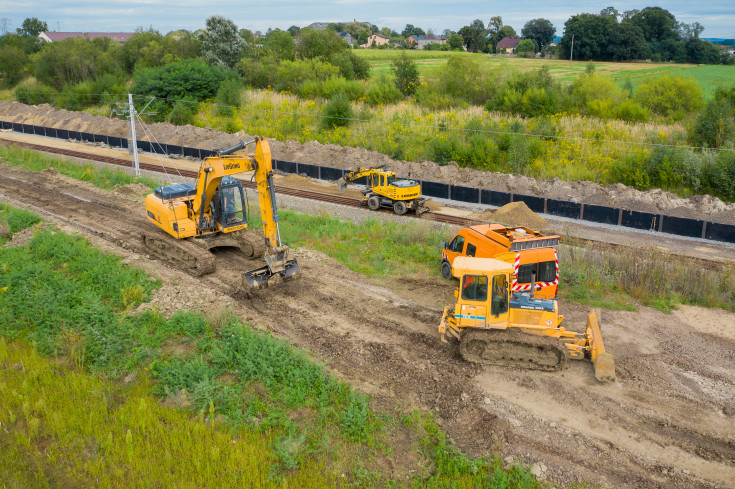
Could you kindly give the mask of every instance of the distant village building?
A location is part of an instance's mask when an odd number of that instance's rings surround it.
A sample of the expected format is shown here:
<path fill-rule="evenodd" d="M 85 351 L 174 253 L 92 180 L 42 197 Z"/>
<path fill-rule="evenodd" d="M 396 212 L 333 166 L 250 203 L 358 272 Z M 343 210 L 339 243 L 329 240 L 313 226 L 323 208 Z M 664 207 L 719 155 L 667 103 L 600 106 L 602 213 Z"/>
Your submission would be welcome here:
<path fill-rule="evenodd" d="M 407 44 L 418 49 L 424 49 L 426 45 L 431 44 L 443 44 L 447 42 L 447 40 L 444 36 L 438 35 L 410 35 L 406 40 Z"/>
<path fill-rule="evenodd" d="M 353 45 L 355 42 L 354 38 L 352 37 L 350 33 L 345 32 L 341 32 L 337 34 L 350 45 Z"/>
<path fill-rule="evenodd" d="M 326 29 L 329 25 L 331 23 L 327 22 L 313 22 L 313 23 L 305 27 L 308 28 L 319 30 L 323 30 Z"/>
<path fill-rule="evenodd" d="M 378 33 L 374 33 L 369 36 L 366 43 L 359 46 L 361 48 L 368 48 L 374 45 L 377 46 L 385 45 L 389 44 L 390 40 L 389 38 L 383 35 Z"/>
<path fill-rule="evenodd" d="M 48 32 L 44 31 L 38 37 L 45 42 L 56 42 L 71 38 L 83 38 L 91 40 L 97 38 L 109 38 L 124 44 L 134 33 L 125 33 L 121 32 L 117 33 L 101 32 Z"/>
<path fill-rule="evenodd" d="M 505 37 L 499 41 L 496 47 L 496 52 L 500 52 L 504 49 L 507 54 L 513 54 L 521 40 L 521 38 L 517 37 Z"/>

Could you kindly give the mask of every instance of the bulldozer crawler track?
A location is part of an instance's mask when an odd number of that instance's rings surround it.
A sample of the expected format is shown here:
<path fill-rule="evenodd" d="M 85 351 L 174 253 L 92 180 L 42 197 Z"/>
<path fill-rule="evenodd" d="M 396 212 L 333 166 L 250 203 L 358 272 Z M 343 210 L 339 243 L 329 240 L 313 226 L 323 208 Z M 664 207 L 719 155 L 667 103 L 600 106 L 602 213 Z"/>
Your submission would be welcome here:
<path fill-rule="evenodd" d="M 480 364 L 548 371 L 556 371 L 563 370 L 566 364 L 566 355 L 565 348 L 557 339 L 532 335 L 518 331 L 502 330 L 469 330 L 463 334 L 460 343 L 460 354 L 467 361 Z"/>
<path fill-rule="evenodd" d="M 240 244 L 240 249 L 243 255 L 250 260 L 258 259 L 264 256 L 266 249 L 265 241 L 262 232 L 249 229 L 236 232 L 235 237 Z"/>
<path fill-rule="evenodd" d="M 215 268 L 215 258 L 209 251 L 191 242 L 183 240 L 177 240 L 162 233 L 150 232 L 142 234 L 141 239 L 143 245 L 147 251 L 158 258 L 170 263 L 179 268 L 188 272 L 195 276 L 199 276 L 214 272 Z"/>

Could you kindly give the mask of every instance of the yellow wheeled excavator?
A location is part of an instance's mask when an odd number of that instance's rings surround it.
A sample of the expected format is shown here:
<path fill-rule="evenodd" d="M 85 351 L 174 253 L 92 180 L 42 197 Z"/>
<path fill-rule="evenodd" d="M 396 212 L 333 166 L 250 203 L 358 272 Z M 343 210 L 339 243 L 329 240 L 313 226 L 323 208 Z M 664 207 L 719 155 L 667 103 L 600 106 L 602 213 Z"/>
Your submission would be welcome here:
<path fill-rule="evenodd" d="M 166 233 L 143 231 L 142 238 L 144 246 L 154 254 L 177 265 L 195 275 L 210 273 L 215 269 L 214 257 L 209 250 L 219 247 L 234 247 L 239 249 L 246 258 L 255 259 L 265 255 L 266 266 L 243 273 L 242 286 L 247 291 L 261 289 L 299 277 L 301 271 L 296 259 L 291 259 L 289 248 L 281 242 L 273 178 L 271 153 L 268 142 L 261 136 L 251 141 L 242 142 L 231 148 L 217 151 L 203 160 L 195 182 L 158 187 L 144 200 L 148 219 Z M 242 183 L 230 175 L 253 171 L 258 195 L 263 226 L 262 234 L 248 229 L 245 195 Z M 236 153 L 251 144 L 255 144 L 255 152 L 248 154 Z"/>
<path fill-rule="evenodd" d="M 467 257 L 455 257 L 452 272 L 460 281 L 460 287 L 455 290 L 456 305 L 445 307 L 439 330 L 443 342 L 448 334 L 460 341 L 460 354 L 465 360 L 476 363 L 553 371 L 564 369 L 567 358 L 580 359 L 589 358 L 594 366 L 596 379 L 603 383 L 613 382 L 615 378 L 614 356 L 605 351 L 597 318 L 594 312 L 589 312 L 585 333 L 566 330 L 561 324 L 564 317 L 559 314 L 557 300 L 533 297 L 533 291 L 512 293 L 511 283 L 513 268 L 510 264 L 496 259 Z"/>
<path fill-rule="evenodd" d="M 428 210 L 424 205 L 425 199 L 421 197 L 421 188 L 419 182 L 413 180 L 397 179 L 395 172 L 387 170 L 383 167 L 375 167 L 369 168 L 361 167 L 338 179 L 337 184 L 340 192 L 345 192 L 346 184 L 367 176 L 368 186 L 363 192 L 363 200 L 371 210 L 376 210 L 382 207 L 392 208 L 396 214 L 403 215 L 409 210 L 413 210 L 418 215 Z"/>

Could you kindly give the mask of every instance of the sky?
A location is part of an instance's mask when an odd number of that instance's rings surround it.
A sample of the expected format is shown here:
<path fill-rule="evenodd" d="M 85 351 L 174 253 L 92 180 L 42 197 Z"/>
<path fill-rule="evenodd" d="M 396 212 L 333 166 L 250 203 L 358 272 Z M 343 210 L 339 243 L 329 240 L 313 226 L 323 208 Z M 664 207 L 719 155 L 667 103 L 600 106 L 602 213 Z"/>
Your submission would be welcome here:
<path fill-rule="evenodd" d="M 511 25 L 518 33 L 528 20 L 546 17 L 557 29 L 556 35 L 562 36 L 564 23 L 570 16 L 580 13 L 597 13 L 611 4 L 620 12 L 652 6 L 661 6 L 669 11 L 681 22 L 691 23 L 696 21 L 706 27 L 700 37 L 719 38 L 735 38 L 735 0 L 711 0 L 704 2 L 670 0 L 657 4 L 638 1 L 611 2 L 559 0 L 555 1 L 519 0 L 512 2 L 496 2 L 469 0 L 426 0 L 410 2 L 391 0 L 325 0 L 309 2 L 292 0 L 241 1 L 159 0 L 65 0 L 61 1 L 19 0 L 0 0 L 0 33 L 19 27 L 25 18 L 35 17 L 47 22 L 50 30 L 59 31 L 104 32 L 131 32 L 140 27 L 152 27 L 164 34 L 172 30 L 185 29 L 193 31 L 203 27 L 207 18 L 213 15 L 220 15 L 234 21 L 238 27 L 265 32 L 269 28 L 286 29 L 292 25 L 304 27 L 313 22 L 348 22 L 354 20 L 369 22 L 380 27 L 388 27 L 400 32 L 408 23 L 439 34 L 446 29 L 457 31 L 477 18 L 487 23 L 492 16 L 501 16 L 505 25 Z"/>

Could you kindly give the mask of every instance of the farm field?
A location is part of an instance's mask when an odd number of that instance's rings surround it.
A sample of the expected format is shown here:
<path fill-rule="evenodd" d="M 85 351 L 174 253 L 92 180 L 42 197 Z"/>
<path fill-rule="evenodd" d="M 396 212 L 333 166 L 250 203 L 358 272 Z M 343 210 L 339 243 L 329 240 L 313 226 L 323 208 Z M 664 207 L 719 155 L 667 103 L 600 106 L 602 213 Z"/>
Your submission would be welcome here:
<path fill-rule="evenodd" d="M 356 49 L 355 53 L 369 61 L 371 66 L 371 74 L 376 75 L 390 73 L 391 60 L 402 52 L 406 52 L 415 62 L 420 72 L 442 65 L 453 55 L 461 55 L 499 70 L 512 70 L 522 72 L 534 70 L 546 65 L 552 75 L 565 83 L 571 83 L 575 78 L 584 73 L 588 65 L 588 61 L 573 61 L 570 66 L 569 60 L 525 58 L 460 52 L 375 50 Z M 662 63 L 631 63 L 593 62 L 597 72 L 610 78 L 622 85 L 628 80 L 635 87 L 644 80 L 659 76 L 668 75 L 674 76 L 681 75 L 694 79 L 702 88 L 705 97 L 709 97 L 718 85 L 731 82 L 735 77 L 735 66 Z"/>

